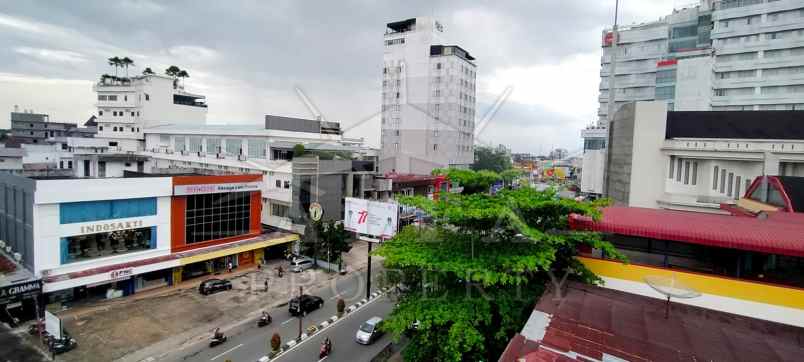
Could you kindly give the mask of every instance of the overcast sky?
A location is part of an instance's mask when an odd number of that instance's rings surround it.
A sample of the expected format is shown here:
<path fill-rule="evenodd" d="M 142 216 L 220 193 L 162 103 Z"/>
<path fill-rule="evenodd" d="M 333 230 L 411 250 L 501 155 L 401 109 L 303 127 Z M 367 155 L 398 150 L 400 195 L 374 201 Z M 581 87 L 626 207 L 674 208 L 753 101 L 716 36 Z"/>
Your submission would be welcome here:
<path fill-rule="evenodd" d="M 544 0 L 483 2 L 431 1 L 173 1 L 165 2 L 129 0 L 79 1 L 32 1 L 0 0 L 0 113 L 10 112 L 14 105 L 50 114 L 53 121 L 82 121 L 95 113 L 92 83 L 101 74 L 115 72 L 105 61 L 111 56 L 128 56 L 136 62 L 129 72 L 139 74 L 146 66 L 160 72 L 173 63 L 191 73 L 186 83 L 188 91 L 206 94 L 209 106 L 208 123 L 261 123 L 265 114 L 313 117 L 294 89 L 301 88 L 328 120 L 340 121 L 349 130 L 348 136 L 365 137 L 370 145 L 378 145 L 384 24 L 416 16 L 435 16 L 445 27 L 446 38 L 475 55 L 478 68 L 478 118 L 482 117 L 500 95 L 510 86 L 511 94 L 476 142 L 508 145 L 516 152 L 548 153 L 548 149 L 561 146 L 576 152 L 580 146 L 579 130 L 597 118 L 601 30 L 612 23 L 614 0 Z M 621 24 L 654 20 L 669 12 L 683 0 L 621 0 Z M 8 116 L 0 116 L 0 126 L 8 128 Z"/>

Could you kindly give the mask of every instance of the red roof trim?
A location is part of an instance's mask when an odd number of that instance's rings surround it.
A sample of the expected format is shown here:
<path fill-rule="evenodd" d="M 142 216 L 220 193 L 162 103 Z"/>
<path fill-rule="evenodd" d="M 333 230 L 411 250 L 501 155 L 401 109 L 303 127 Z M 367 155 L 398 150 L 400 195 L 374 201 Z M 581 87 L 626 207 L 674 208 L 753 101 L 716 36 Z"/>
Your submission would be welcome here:
<path fill-rule="evenodd" d="M 611 207 L 603 210 L 603 218 L 597 222 L 588 217 L 574 214 L 570 215 L 570 228 L 578 230 L 587 230 L 704 245 L 725 248 L 804 257 L 804 215 L 793 214 L 792 218 L 771 216 L 766 220 L 729 216 L 654 209 L 619 207 Z"/>

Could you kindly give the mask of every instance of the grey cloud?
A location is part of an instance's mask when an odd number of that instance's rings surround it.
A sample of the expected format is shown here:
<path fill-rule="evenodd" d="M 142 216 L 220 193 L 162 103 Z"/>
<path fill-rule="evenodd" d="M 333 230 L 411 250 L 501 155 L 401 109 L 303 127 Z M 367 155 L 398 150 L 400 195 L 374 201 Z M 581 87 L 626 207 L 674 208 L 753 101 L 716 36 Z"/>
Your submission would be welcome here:
<path fill-rule="evenodd" d="M 159 72 L 172 63 L 187 68 L 191 75 L 187 87 L 205 86 L 204 92 L 209 98 L 211 122 L 259 122 L 265 113 L 291 113 L 298 116 L 311 116 L 294 92 L 295 85 L 301 85 L 326 116 L 349 126 L 368 118 L 366 124 L 355 128 L 356 135 L 379 141 L 379 118 L 371 116 L 380 110 L 382 37 L 385 22 L 425 15 L 433 15 L 444 23 L 449 41 L 461 45 L 477 57 L 480 75 L 491 74 L 497 68 L 559 62 L 564 58 L 577 54 L 599 53 L 599 36 L 601 29 L 611 22 L 613 3 L 585 0 L 563 1 L 464 2 L 440 1 L 371 2 L 354 0 L 333 2 L 293 1 L 133 1 L 0 1 L 0 72 L 66 79 L 94 80 L 100 74 L 113 71 L 106 65 L 105 58 L 116 55 L 133 57 L 138 64 L 131 72 L 139 72 L 147 65 Z M 506 117 L 498 115 L 497 127 L 570 127 L 562 118 L 537 107 Z M 82 54 L 87 61 L 55 62 L 14 52 L 18 48 L 47 49 L 53 54 Z M 35 28 L 12 28 L 3 25 L 2 16 L 26 20 Z M 653 14 L 633 14 L 626 5 L 623 18 L 653 20 Z M 522 150 L 537 151 L 537 138 L 522 143 Z M 647 5 L 670 8 L 666 1 L 652 0 L 639 6 L 643 10 Z M 500 142 L 516 144 L 518 132 L 501 136 Z M 575 138 L 566 138 L 567 148 L 576 141 L 578 129 L 570 129 Z M 487 99 L 478 91 L 480 103 L 493 103 L 494 99 Z M 510 101 L 502 111 L 517 106 Z M 31 102 L 44 102 L 31 94 Z M 91 103 L 92 99 L 77 101 L 82 105 Z M 11 107 L 1 99 L 0 107 Z M 483 105 L 479 104 L 478 115 L 482 115 Z"/>

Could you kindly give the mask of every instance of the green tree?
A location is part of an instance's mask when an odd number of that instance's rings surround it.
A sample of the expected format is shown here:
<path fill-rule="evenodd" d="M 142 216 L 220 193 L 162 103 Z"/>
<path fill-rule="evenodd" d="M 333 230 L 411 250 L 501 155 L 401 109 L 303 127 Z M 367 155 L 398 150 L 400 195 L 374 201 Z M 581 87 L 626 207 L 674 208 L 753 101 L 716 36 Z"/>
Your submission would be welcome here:
<path fill-rule="evenodd" d="M 523 172 L 519 170 L 515 169 L 509 169 L 500 173 L 500 178 L 504 181 L 505 185 L 512 185 L 513 181 L 517 179 L 523 175 Z"/>
<path fill-rule="evenodd" d="M 476 146 L 474 149 L 474 162 L 471 168 L 474 170 L 489 170 L 498 173 L 511 168 L 512 164 L 510 155 L 504 148 L 495 148 L 484 146 Z"/>
<path fill-rule="evenodd" d="M 495 195 L 481 194 L 448 194 L 436 201 L 420 197 L 402 197 L 400 202 L 420 208 L 431 215 L 436 223 L 424 228 L 407 227 L 373 253 L 383 257 L 392 282 L 403 283 L 398 292 L 399 303 L 383 326 L 396 340 L 403 334 L 411 334 L 411 342 L 405 353 L 405 360 L 468 361 L 497 359 L 512 335 L 521 329 L 531 310 L 533 303 L 551 280 L 558 283 L 570 277 L 589 282 L 599 282 L 598 278 L 574 258 L 580 245 L 586 245 L 603 250 L 607 255 L 619 257 L 618 253 L 596 233 L 570 231 L 567 224 L 568 214 L 575 213 L 599 217 L 599 205 L 558 198 L 554 191 L 538 192 L 528 187 L 515 190 L 503 190 Z"/>
<path fill-rule="evenodd" d="M 131 59 L 127 57 L 123 57 L 125 58 L 120 59 L 120 65 L 123 67 L 125 67 L 126 73 L 126 77 L 128 77 L 128 67 L 134 65 L 134 61 Z"/>
<path fill-rule="evenodd" d="M 146 67 L 143 71 L 142 74 L 145 75 L 152 75 L 156 73 L 149 67 Z"/>
<path fill-rule="evenodd" d="M 465 169 L 447 168 L 449 169 L 435 169 L 431 172 L 435 175 L 445 175 L 453 182 L 464 188 L 462 193 L 467 194 L 480 193 L 489 191 L 491 185 L 497 181 L 501 180 L 500 176 L 495 172 L 486 170 L 476 171 Z"/>
<path fill-rule="evenodd" d="M 303 144 L 296 144 L 293 148 L 293 157 L 300 157 L 304 155 L 305 153 L 305 148 Z"/>
<path fill-rule="evenodd" d="M 317 259 L 326 260 L 332 263 L 340 263 L 342 254 L 351 250 L 351 242 L 350 244 L 351 233 L 345 230 L 343 224 L 332 220 L 326 221 L 312 221 L 309 225 L 302 240 L 302 250 L 303 254 Z"/>
<path fill-rule="evenodd" d="M 117 72 L 118 68 L 122 66 L 122 59 L 116 56 L 115 57 L 109 58 L 108 59 L 108 64 L 114 67 L 115 69 L 115 76 L 116 78 L 118 74 Z"/>
<path fill-rule="evenodd" d="M 180 68 L 174 65 L 170 65 L 165 71 L 165 74 L 172 77 L 176 78 L 180 72 L 181 70 Z"/>

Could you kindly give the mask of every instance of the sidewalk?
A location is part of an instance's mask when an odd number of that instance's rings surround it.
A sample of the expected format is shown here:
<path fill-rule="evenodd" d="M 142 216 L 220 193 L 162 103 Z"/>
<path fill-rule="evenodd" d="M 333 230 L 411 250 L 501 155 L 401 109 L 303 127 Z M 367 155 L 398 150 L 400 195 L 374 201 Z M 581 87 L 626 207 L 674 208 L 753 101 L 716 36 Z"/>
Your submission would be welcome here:
<path fill-rule="evenodd" d="M 148 357 L 174 351 L 219 327 L 226 330 L 246 319 L 255 318 L 261 310 L 286 303 L 299 286 L 310 288 L 322 287 L 339 275 L 332 273 L 327 273 L 319 269 L 297 274 L 288 272 L 281 279 L 276 276 L 275 266 L 282 265 L 287 271 L 289 262 L 282 260 L 273 260 L 259 271 L 254 267 L 214 276 L 230 280 L 233 285 L 233 290 L 206 296 L 199 295 L 197 287 L 206 277 L 184 282 L 176 286 L 150 290 L 127 297 L 73 308 L 58 313 L 67 329 L 80 344 L 76 350 L 59 356 L 63 361 L 110 361 L 118 359 L 129 361 L 139 361 Z M 349 273 L 365 268 L 367 247 L 365 242 L 356 241 L 351 251 L 343 256 Z M 269 284 L 268 292 L 263 288 L 266 278 Z"/>

